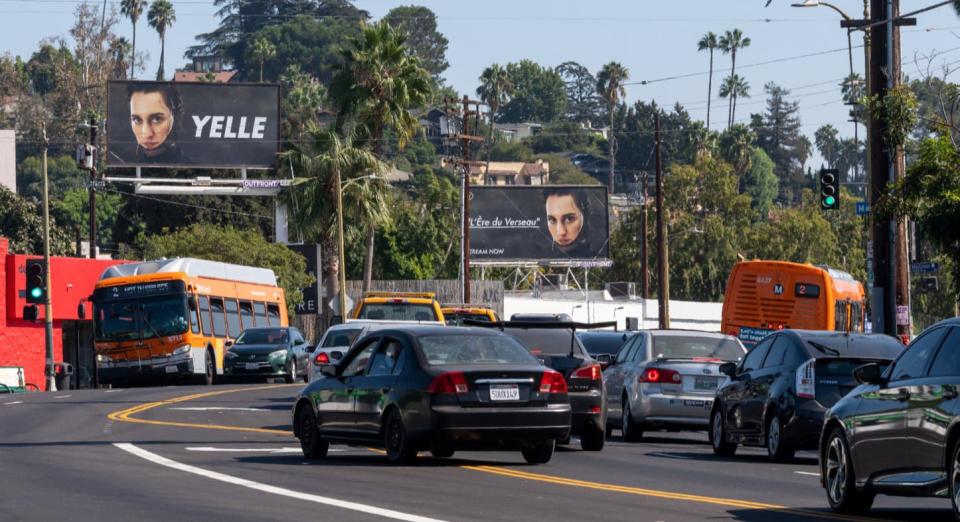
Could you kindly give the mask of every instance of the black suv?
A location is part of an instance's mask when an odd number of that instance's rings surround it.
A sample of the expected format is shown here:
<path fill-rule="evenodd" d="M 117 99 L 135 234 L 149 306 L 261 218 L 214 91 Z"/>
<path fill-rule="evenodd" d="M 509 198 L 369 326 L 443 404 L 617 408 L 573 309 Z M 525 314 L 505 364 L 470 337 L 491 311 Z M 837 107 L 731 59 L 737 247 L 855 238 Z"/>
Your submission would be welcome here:
<path fill-rule="evenodd" d="M 711 414 L 708 434 L 715 454 L 733 456 L 738 444 L 766 447 L 771 460 L 782 461 L 792 458 L 796 450 L 816 449 L 826 411 L 856 386 L 853 375 L 854 368 L 870 362 L 886 364 L 902 351 L 903 345 L 891 336 L 821 331 L 784 330 L 765 337 L 738 363 L 724 363 L 719 370 L 731 378 L 718 389 Z"/>
<path fill-rule="evenodd" d="M 834 405 L 825 419 L 820 447 L 821 482 L 827 493 L 828 502 L 834 511 L 854 513 L 868 511 L 877 493 L 897 495 L 950 497 L 955 518 L 960 518 L 960 397 L 960 317 L 938 323 L 924 331 L 887 369 L 873 363 L 855 369 L 855 377 L 862 385 Z"/>

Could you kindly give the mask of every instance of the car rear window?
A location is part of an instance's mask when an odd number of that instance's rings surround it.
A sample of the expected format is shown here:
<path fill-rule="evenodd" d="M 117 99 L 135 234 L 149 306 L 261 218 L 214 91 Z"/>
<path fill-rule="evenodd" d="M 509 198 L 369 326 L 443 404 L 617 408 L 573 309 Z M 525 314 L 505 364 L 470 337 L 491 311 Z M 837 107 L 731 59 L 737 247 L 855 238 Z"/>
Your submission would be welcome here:
<path fill-rule="evenodd" d="M 243 331 L 236 340 L 235 344 L 239 345 L 250 344 L 279 344 L 286 343 L 288 339 L 286 330 L 280 329 L 252 329 Z"/>
<path fill-rule="evenodd" d="M 459 334 L 423 336 L 419 338 L 420 348 L 428 364 L 432 366 L 481 364 L 485 365 L 508 364 L 538 364 L 537 360 L 532 357 L 523 346 L 514 339 L 505 336 L 487 335 L 473 335 L 458 333 Z"/>
<path fill-rule="evenodd" d="M 471 320 L 476 321 L 491 322 L 489 316 L 485 314 L 461 312 L 452 312 L 448 313 L 444 313 L 446 323 L 451 325 L 458 324 L 460 320 Z"/>
<path fill-rule="evenodd" d="M 678 358 L 682 359 L 699 358 L 721 359 L 727 361 L 735 361 L 743 357 L 745 353 L 744 348 L 735 340 L 728 338 L 721 338 L 710 336 L 682 335 L 662 335 L 653 337 L 653 357 L 658 358 Z"/>
<path fill-rule="evenodd" d="M 362 306 L 358 319 L 401 321 L 437 321 L 438 318 L 432 305 L 426 304 L 400 303 L 367 303 Z"/>
<path fill-rule="evenodd" d="M 336 347 L 347 347 L 351 345 L 360 332 L 360 329 L 344 329 L 329 333 L 325 339 L 321 347 L 323 348 Z"/>
<path fill-rule="evenodd" d="M 849 337 L 849 343 L 846 335 L 842 334 L 833 335 L 812 336 L 805 339 L 808 344 L 815 343 L 827 349 L 823 350 L 814 348 L 808 350 L 812 356 L 817 358 L 826 357 L 858 357 L 869 359 L 891 360 L 896 358 L 905 347 L 893 337 L 885 335 L 861 335 Z"/>
<path fill-rule="evenodd" d="M 821 359 L 817 365 L 817 370 L 818 374 L 822 373 L 823 375 L 839 377 L 852 377 L 854 369 L 865 364 L 863 360 L 829 359 Z M 879 363 L 882 373 L 890 363 L 890 361 Z"/>
<path fill-rule="evenodd" d="M 575 344 L 574 350 L 581 354 L 585 352 L 583 346 L 570 329 L 561 328 L 557 329 L 543 329 L 507 328 L 503 330 L 514 337 L 534 355 L 568 355 L 571 351 L 571 343 Z"/>
<path fill-rule="evenodd" d="M 587 351 L 590 355 L 605 354 L 615 354 L 625 341 L 623 333 L 578 333 L 577 336 Z"/>

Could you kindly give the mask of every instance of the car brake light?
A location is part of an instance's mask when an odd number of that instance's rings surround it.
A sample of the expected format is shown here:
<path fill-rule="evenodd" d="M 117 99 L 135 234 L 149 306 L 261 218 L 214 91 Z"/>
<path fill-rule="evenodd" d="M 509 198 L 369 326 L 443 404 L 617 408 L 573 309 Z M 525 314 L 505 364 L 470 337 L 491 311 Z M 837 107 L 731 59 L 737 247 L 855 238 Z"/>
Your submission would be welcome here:
<path fill-rule="evenodd" d="M 544 394 L 557 393 L 567 393 L 567 383 L 561 374 L 555 371 L 550 370 L 543 373 L 539 389 L 540 393 Z"/>
<path fill-rule="evenodd" d="M 315 364 L 319 365 L 323 365 L 330 364 L 330 359 L 328 353 L 320 352 L 315 356 L 314 360 Z"/>
<path fill-rule="evenodd" d="M 638 379 L 640 383 L 650 383 L 673 384 L 681 382 L 681 377 L 678 371 L 667 369 L 653 368 L 649 368 L 640 375 Z"/>
<path fill-rule="evenodd" d="M 799 398 L 815 398 L 815 370 L 816 358 L 807 361 L 800 366 L 796 371 L 796 393 Z"/>
<path fill-rule="evenodd" d="M 602 380 L 602 371 L 599 364 L 591 364 L 591 365 L 579 368 L 572 374 L 572 378 L 588 379 L 594 381 Z"/>
<path fill-rule="evenodd" d="M 435 377 L 430 384 L 427 391 L 431 393 L 458 394 L 467 393 L 468 389 L 468 385 L 465 376 L 463 372 L 447 372 Z"/>

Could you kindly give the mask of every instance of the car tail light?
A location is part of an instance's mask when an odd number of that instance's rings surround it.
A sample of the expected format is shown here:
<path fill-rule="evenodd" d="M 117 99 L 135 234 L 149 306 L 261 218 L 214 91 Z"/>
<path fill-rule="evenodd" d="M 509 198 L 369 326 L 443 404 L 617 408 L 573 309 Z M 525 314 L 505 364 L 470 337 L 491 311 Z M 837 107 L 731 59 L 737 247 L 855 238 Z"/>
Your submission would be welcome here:
<path fill-rule="evenodd" d="M 652 368 L 648 368 L 642 373 L 638 379 L 640 383 L 651 383 L 672 384 L 681 383 L 681 376 L 677 371 L 668 369 Z"/>
<path fill-rule="evenodd" d="M 467 393 L 468 389 L 468 385 L 465 376 L 463 372 L 448 372 L 439 375 L 433 379 L 428 388 L 428 392 L 433 393 L 458 394 Z"/>
<path fill-rule="evenodd" d="M 330 364 L 330 358 L 328 354 L 324 352 L 321 352 L 316 355 L 314 359 L 314 363 L 318 365 L 325 365 Z"/>
<path fill-rule="evenodd" d="M 568 390 L 566 381 L 560 373 L 551 370 L 543 373 L 539 389 L 540 393 L 544 393 L 548 394 L 553 393 L 567 393 Z"/>
<path fill-rule="evenodd" d="M 571 378 L 588 379 L 592 381 L 597 381 L 602 379 L 602 370 L 599 364 L 591 364 L 591 365 L 579 368 L 572 374 Z"/>
<path fill-rule="evenodd" d="M 800 366 L 796 371 L 796 393 L 799 398 L 815 398 L 815 370 L 816 358 L 807 361 Z"/>

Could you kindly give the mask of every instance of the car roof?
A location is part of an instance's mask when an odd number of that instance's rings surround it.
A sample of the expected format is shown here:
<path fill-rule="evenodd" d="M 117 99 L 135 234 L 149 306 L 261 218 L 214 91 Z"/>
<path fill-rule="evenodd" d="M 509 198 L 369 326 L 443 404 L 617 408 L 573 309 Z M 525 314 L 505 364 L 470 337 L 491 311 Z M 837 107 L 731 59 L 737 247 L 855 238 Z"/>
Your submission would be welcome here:
<path fill-rule="evenodd" d="M 952 317 L 954 318 L 949 318 L 938 322 L 933 325 L 931 325 L 928 329 L 935 326 L 950 325 L 960 326 L 960 317 Z"/>
<path fill-rule="evenodd" d="M 646 332 L 654 336 L 689 336 L 693 335 L 710 338 L 724 339 L 722 338 L 737 339 L 733 336 L 717 332 L 687 329 L 650 329 L 646 330 L 641 330 L 641 332 Z"/>
<path fill-rule="evenodd" d="M 291 326 L 260 326 L 256 327 L 243 328 L 245 329 L 242 331 L 268 330 L 287 330 L 295 327 Z"/>
<path fill-rule="evenodd" d="M 460 334 L 489 335 L 504 335 L 499 330 L 495 329 L 480 327 L 467 327 L 419 324 L 404 325 L 402 324 L 391 324 L 376 329 L 377 334 L 405 334 L 412 337 L 417 337 L 431 335 L 453 335 Z"/>

